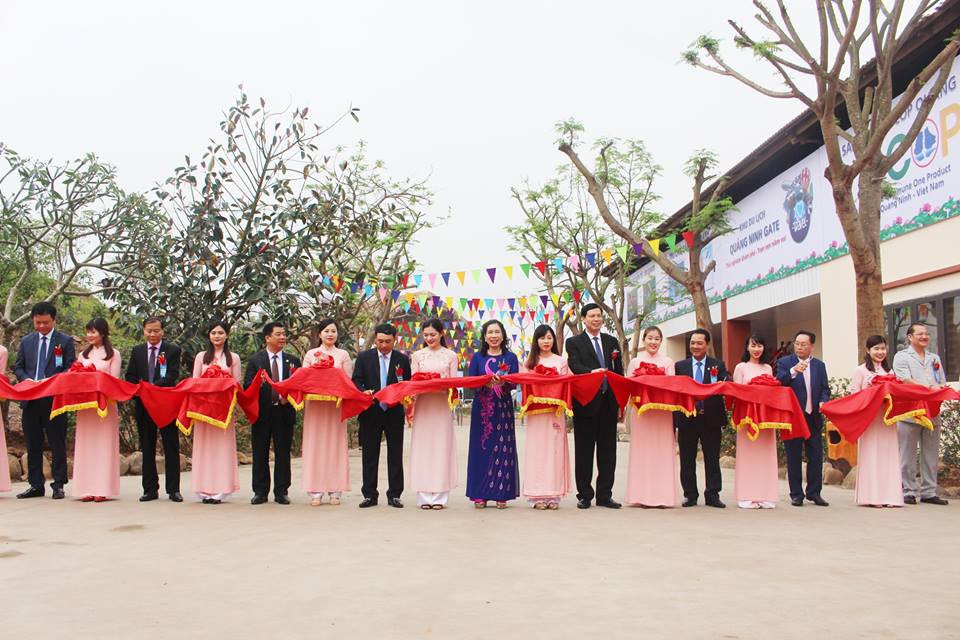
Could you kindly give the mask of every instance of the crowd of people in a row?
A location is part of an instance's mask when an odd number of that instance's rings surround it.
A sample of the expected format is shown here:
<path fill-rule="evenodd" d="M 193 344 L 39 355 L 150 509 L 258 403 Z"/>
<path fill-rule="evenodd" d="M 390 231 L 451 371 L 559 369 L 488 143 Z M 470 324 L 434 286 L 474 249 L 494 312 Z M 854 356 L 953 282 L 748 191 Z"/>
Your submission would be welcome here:
<path fill-rule="evenodd" d="M 492 502 L 499 508 L 522 495 L 537 509 L 554 510 L 572 487 L 566 419 L 562 411 L 541 411 L 527 417 L 524 465 L 519 466 L 512 386 L 500 376 L 525 370 L 579 375 L 603 369 L 628 376 L 644 363 L 660 368 L 665 375 L 687 376 L 702 384 L 728 380 L 725 363 L 708 355 L 711 337 L 707 329 L 695 329 L 688 337 L 689 358 L 675 362 L 660 352 L 664 336 L 657 326 L 643 330 L 641 352 L 624 366 L 617 339 L 602 332 L 603 310 L 591 302 L 580 309 L 585 331 L 566 340 L 564 358 L 552 327 L 543 324 L 535 330 L 528 356 L 522 364 L 508 346 L 506 331 L 497 319 L 482 326 L 480 350 L 471 358 L 467 376 L 493 375 L 489 384 L 476 390 L 471 410 L 466 495 L 478 509 Z M 210 366 L 218 365 L 246 387 L 259 375 L 277 383 L 288 379 L 295 369 L 327 358 L 368 395 L 422 372 L 451 378 L 459 375 L 458 355 L 446 347 L 443 323 L 433 318 L 420 327 L 424 346 L 409 357 L 395 349 L 397 330 L 389 323 L 375 327 L 375 345 L 352 359 L 338 344 L 338 324 L 329 318 L 319 324 L 320 345 L 300 359 L 284 350 L 287 338 L 282 323 L 269 322 L 262 329 L 264 348 L 250 357 L 244 374 L 239 356 L 229 349 L 230 326 L 217 320 L 208 327 L 206 348 L 193 360 L 192 377 L 201 377 Z M 720 438 L 729 421 L 722 396 L 698 401 L 693 414 L 671 410 L 625 411 L 631 434 L 625 503 L 650 508 L 695 507 L 700 497 L 696 471 L 698 446 L 703 453 L 706 505 L 721 508 Z M 409 479 L 421 509 L 443 509 L 459 483 L 453 412 L 445 392 L 421 394 L 410 407 L 375 402 L 358 417 L 363 476 L 361 509 L 377 505 L 381 442 L 385 437 L 387 453 L 387 504 L 400 509 L 405 483 L 402 455 L 404 420 L 412 424 Z M 133 348 L 125 373 L 105 319 L 92 319 L 86 326 L 86 346 L 77 358 L 72 337 L 56 330 L 56 307 L 40 302 L 31 311 L 35 331 L 22 338 L 14 367 L 16 380 L 42 380 L 68 370 L 75 360 L 129 382 L 175 387 L 181 368 L 181 348 L 165 339 L 162 319 L 153 316 L 143 321 L 144 343 Z M 760 375 L 773 376 L 795 392 L 811 437 L 784 440 L 791 505 L 829 505 L 822 497 L 823 421 L 819 406 L 830 398 L 825 364 L 812 355 L 817 336 L 802 330 L 793 339 L 792 352 L 769 364 L 765 339 L 751 334 L 731 379 L 743 384 Z M 937 496 L 938 422 L 933 431 L 909 420 L 888 427 L 879 416 L 861 437 L 855 502 L 865 505 L 948 504 Z M 605 379 L 590 403 L 573 402 L 574 472 L 578 508 L 622 506 L 613 498 L 618 422 L 626 416 Z M 347 429 L 335 402 L 307 399 L 303 419 L 302 486 L 312 505 L 338 504 L 350 487 Z M 253 505 L 267 502 L 271 489 L 270 446 L 274 453 L 272 492 L 277 503 L 290 504 L 291 452 L 296 417 L 294 407 L 270 385 L 261 386 L 258 418 L 251 428 Z M 118 413 L 114 403 L 103 418 L 93 408 L 77 411 L 72 496 L 97 503 L 120 495 Z M 235 426 L 232 421 L 224 428 L 198 421 L 193 428 L 192 491 L 203 503 L 218 504 L 240 490 Z M 42 460 L 44 439 L 51 451 L 52 498 L 63 499 L 67 478 L 66 415 L 51 416 L 51 397 L 23 402 L 22 423 L 28 451 L 28 488 L 16 497 L 23 499 L 45 496 Z M 853 374 L 853 391 L 868 387 L 873 377 L 893 372 L 903 381 L 938 389 L 946 384 L 938 356 L 928 351 L 929 335 L 925 325 L 915 322 L 908 330 L 909 347 L 896 354 L 891 368 L 885 338 L 869 337 L 863 362 Z M 764 428 L 754 440 L 741 429 L 737 432 L 735 497 L 741 508 L 772 508 L 779 501 L 776 431 Z M 159 433 L 166 460 L 165 491 L 170 500 L 181 503 L 178 428 L 154 423 L 138 398 L 133 399 L 143 460 L 143 502 L 159 499 L 160 485 L 154 454 Z M 0 345 L 0 373 L 6 374 L 7 351 Z M 0 491 L 10 491 L 10 479 L 0 472 Z M 917 482 L 917 447 L 921 456 L 921 483 Z M 806 455 L 806 487 L 801 473 Z M 0 450 L 6 449 L 0 424 Z"/>

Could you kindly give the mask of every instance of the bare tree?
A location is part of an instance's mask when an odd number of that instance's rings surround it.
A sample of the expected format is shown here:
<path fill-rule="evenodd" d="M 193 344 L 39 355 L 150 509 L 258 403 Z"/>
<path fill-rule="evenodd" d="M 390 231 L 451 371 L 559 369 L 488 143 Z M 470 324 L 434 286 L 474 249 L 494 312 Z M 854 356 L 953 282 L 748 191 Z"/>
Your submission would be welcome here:
<path fill-rule="evenodd" d="M 765 35 L 757 38 L 731 19 L 735 44 L 768 63 L 783 86 L 774 88 L 737 70 L 721 56 L 719 40 L 704 34 L 682 56 L 692 66 L 735 79 L 769 98 L 798 100 L 816 116 L 822 133 L 828 162 L 825 177 L 830 181 L 836 208 L 855 270 L 858 335 L 861 345 L 870 334 L 884 334 L 880 241 L 880 203 L 891 185 L 885 184 L 885 176 L 911 147 L 946 81 L 960 45 L 956 32 L 949 38 L 941 52 L 909 82 L 899 99 L 895 101 L 893 70 L 901 50 L 927 19 L 935 20 L 936 0 L 920 0 L 911 12 L 904 2 L 819 0 L 809 8 L 817 13 L 818 37 L 806 39 L 798 32 L 783 0 L 777 0 L 775 11 L 755 0 L 756 18 Z M 898 144 L 884 150 L 883 141 L 896 123 L 904 119 L 911 123 Z M 849 165 L 844 160 L 845 145 L 854 157 Z M 841 123 L 840 116 L 850 121 L 848 130 Z M 871 58 L 872 62 L 865 66 L 862 61 Z"/>

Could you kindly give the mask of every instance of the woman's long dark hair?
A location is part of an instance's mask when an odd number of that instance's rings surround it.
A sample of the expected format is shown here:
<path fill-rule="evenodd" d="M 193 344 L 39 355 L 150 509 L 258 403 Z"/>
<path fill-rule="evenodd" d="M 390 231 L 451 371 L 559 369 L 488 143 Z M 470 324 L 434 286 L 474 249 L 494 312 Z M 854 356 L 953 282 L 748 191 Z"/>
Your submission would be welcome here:
<path fill-rule="evenodd" d="M 553 344 L 551 350 L 555 355 L 560 355 L 557 337 L 552 327 L 546 324 L 541 324 L 534 330 L 530 352 L 525 363 L 527 369 L 532 371 L 537 365 L 540 359 L 540 354 L 539 339 L 548 334 L 553 337 Z"/>
<path fill-rule="evenodd" d="M 223 351 L 226 363 L 228 367 L 232 366 L 232 357 L 229 346 L 229 341 L 230 325 L 223 321 L 215 321 L 208 326 L 206 331 L 207 341 L 207 346 L 203 360 L 203 364 L 208 365 L 212 363 L 215 356 L 215 349 L 213 344 L 210 340 L 209 335 L 215 328 L 219 327 L 223 328 L 227 335 L 226 339 L 223 346 Z"/>
<path fill-rule="evenodd" d="M 109 326 L 107 320 L 101 317 L 97 317 L 89 321 L 84 328 L 87 330 L 96 330 L 101 337 L 105 353 L 104 360 L 110 360 L 113 356 L 114 350 L 109 335 Z M 83 357 L 87 357 L 94 347 L 90 344 L 82 353 Z"/>
<path fill-rule="evenodd" d="M 876 373 L 875 365 L 869 351 L 873 347 L 882 344 L 886 345 L 887 341 L 882 335 L 872 335 L 867 338 L 865 345 L 866 349 L 864 360 L 865 367 L 871 372 Z M 885 372 L 889 372 L 890 368 L 888 363 L 888 359 L 885 357 L 881 363 Z"/>
<path fill-rule="evenodd" d="M 421 326 L 421 334 L 426 328 L 431 328 L 437 331 L 440 336 L 439 342 L 441 347 L 446 348 L 447 346 L 445 338 L 445 333 L 443 323 L 437 318 L 430 318 L 423 322 Z"/>
<path fill-rule="evenodd" d="M 764 349 L 758 361 L 762 364 L 766 363 L 768 359 L 768 348 L 765 340 L 760 334 L 751 334 L 746 340 L 744 350 L 741 361 L 744 362 L 751 362 L 751 356 L 749 351 L 749 347 L 751 342 L 762 345 Z"/>
<path fill-rule="evenodd" d="M 501 330 L 503 338 L 501 346 L 502 352 L 506 353 L 509 349 L 509 342 L 505 328 L 503 324 L 499 320 L 491 319 L 484 323 L 481 328 L 480 347 L 480 354 L 484 356 L 488 355 L 488 345 L 485 339 L 488 328 L 494 324 L 498 325 Z"/>

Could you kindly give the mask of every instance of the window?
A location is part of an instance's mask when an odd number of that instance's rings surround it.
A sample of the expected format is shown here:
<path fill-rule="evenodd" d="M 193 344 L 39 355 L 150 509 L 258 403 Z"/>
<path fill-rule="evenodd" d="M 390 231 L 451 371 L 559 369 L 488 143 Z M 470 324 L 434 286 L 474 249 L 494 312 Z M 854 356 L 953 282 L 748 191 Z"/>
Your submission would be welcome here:
<path fill-rule="evenodd" d="M 960 376 L 960 291 L 954 291 L 937 296 L 903 302 L 885 307 L 885 314 L 887 322 L 887 339 L 892 346 L 891 353 L 891 360 L 893 353 L 908 347 L 906 333 L 911 322 L 922 322 L 928 326 L 930 335 L 929 350 L 939 355 L 944 364 L 946 379 L 951 382 L 957 381 Z"/>

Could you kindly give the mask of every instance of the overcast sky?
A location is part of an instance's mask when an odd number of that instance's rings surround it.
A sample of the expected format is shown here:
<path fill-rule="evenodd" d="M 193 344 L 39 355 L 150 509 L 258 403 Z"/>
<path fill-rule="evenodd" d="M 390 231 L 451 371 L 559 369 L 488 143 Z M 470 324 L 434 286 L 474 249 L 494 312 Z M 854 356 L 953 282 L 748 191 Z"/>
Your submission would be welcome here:
<path fill-rule="evenodd" d="M 728 17 L 751 24 L 749 2 L 690 0 L 669 3 L 600 1 L 376 2 L 6 2 L 0 3 L 0 76 L 4 85 L 0 109 L 0 139 L 24 155 L 65 160 L 91 151 L 118 167 L 123 187 L 144 190 L 168 176 L 186 153 L 198 158 L 241 82 L 251 97 L 262 96 L 274 105 L 308 106 L 316 119 L 332 118 L 352 104 L 360 108 L 361 123 L 345 122 L 329 135 L 329 145 L 366 140 L 372 156 L 384 160 L 394 176 L 428 177 L 436 198 L 432 213 L 450 216 L 445 224 L 423 235 L 415 253 L 422 273 L 518 265 L 523 259 L 508 250 L 504 225 L 517 223 L 519 212 L 509 198 L 510 186 L 547 179 L 565 158 L 555 149 L 553 125 L 572 116 L 585 123 L 588 135 L 642 138 L 665 173 L 656 187 L 668 215 L 690 200 L 688 180 L 679 171 L 692 150 L 705 146 L 719 153 L 722 167 L 731 167 L 801 110 L 797 102 L 767 99 L 734 82 L 678 63 L 680 52 L 702 32 L 722 37 L 730 58 L 741 59 L 731 48 Z M 437 291 L 444 296 L 533 294 L 536 282 L 520 279 L 494 287 L 457 286 Z M 809 1 L 794 0 L 796 23 L 804 30 L 814 18 Z"/>

